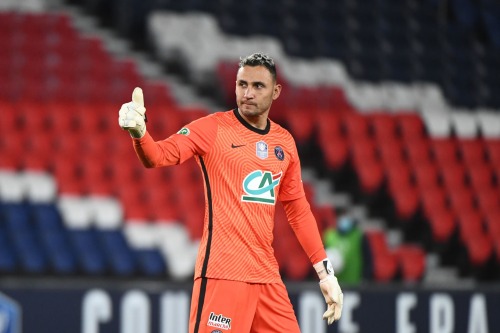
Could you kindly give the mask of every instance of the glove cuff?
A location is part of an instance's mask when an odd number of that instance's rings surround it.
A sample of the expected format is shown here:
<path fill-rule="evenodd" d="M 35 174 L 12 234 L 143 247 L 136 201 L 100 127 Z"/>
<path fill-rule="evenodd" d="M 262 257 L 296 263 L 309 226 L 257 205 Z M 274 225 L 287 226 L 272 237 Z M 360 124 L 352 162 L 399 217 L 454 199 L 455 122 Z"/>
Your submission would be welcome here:
<path fill-rule="evenodd" d="M 326 279 L 326 278 L 330 276 L 334 276 L 334 270 L 332 265 L 329 259 L 327 258 L 326 258 L 321 261 L 317 263 L 313 266 L 317 273 L 320 280 L 322 281 Z"/>
<path fill-rule="evenodd" d="M 135 129 L 128 129 L 129 133 L 132 138 L 139 139 L 143 137 L 145 135 L 146 131 L 145 126 L 142 126 L 142 127 Z"/>

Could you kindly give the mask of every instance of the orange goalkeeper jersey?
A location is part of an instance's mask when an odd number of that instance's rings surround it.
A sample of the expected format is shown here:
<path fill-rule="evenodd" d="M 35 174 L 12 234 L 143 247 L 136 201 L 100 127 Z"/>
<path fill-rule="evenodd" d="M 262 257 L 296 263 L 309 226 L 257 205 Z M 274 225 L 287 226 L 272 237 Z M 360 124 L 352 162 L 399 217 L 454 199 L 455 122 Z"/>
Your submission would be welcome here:
<path fill-rule="evenodd" d="M 156 167 L 181 163 L 194 156 L 202 171 L 204 178 L 206 204 L 204 222 L 204 228 L 195 269 L 195 277 L 202 277 L 242 281 L 253 283 L 272 283 L 280 281 L 278 266 L 272 247 L 275 205 L 277 201 L 292 201 L 305 196 L 301 179 L 300 163 L 294 140 L 288 131 L 270 120 L 264 130 L 257 129 L 248 124 L 236 110 L 215 113 L 194 121 L 183 128 L 177 133 L 164 140 L 155 142 L 148 133 L 141 139 L 134 139 L 134 145 L 138 155 L 146 166 Z M 314 254 L 313 263 L 324 258 L 324 251 L 314 218 L 306 222 L 316 229 L 300 228 L 302 233 L 312 232 L 313 236 L 309 244 L 310 252 Z"/>

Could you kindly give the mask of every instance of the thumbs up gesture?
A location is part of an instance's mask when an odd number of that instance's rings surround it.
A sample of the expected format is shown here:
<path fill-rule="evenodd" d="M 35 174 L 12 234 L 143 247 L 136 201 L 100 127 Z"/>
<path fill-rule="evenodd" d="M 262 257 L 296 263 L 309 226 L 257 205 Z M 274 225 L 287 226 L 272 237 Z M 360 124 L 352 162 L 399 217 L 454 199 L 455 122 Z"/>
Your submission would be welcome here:
<path fill-rule="evenodd" d="M 118 117 L 119 126 L 124 130 L 128 130 L 130 134 L 133 138 L 139 138 L 143 137 L 146 131 L 146 118 L 145 114 L 146 110 L 144 106 L 144 99 L 142 89 L 136 86 L 132 94 L 132 101 L 127 103 L 123 104 L 119 111 L 119 119 Z"/>

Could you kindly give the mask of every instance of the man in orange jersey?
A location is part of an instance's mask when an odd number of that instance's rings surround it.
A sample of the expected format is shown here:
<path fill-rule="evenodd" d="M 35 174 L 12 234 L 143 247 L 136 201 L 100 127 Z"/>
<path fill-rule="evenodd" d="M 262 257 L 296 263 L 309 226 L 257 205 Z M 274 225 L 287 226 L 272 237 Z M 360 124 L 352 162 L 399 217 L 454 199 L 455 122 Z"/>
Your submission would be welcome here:
<path fill-rule="evenodd" d="M 236 78 L 236 90 L 237 109 L 214 113 L 190 123 L 165 140 L 155 141 L 146 130 L 144 101 L 141 88 L 136 88 L 132 95 L 132 101 L 123 105 L 119 112 L 119 125 L 131 134 L 135 151 L 146 168 L 177 165 L 194 156 L 204 177 L 206 208 L 203 233 L 196 263 L 190 316 L 189 333 L 209 332 L 263 333 L 267 332 L 286 333 L 301 332 L 285 287 L 281 279 L 272 246 L 275 205 L 278 199 L 282 203 L 291 227 L 318 274 L 320 287 L 328 307 L 323 317 L 330 324 L 341 317 L 343 295 L 325 251 L 317 226 L 303 189 L 300 162 L 295 143 L 289 132 L 268 118 L 272 102 L 280 96 L 281 86 L 277 81 L 274 61 L 266 55 L 257 53 L 241 59 Z"/>

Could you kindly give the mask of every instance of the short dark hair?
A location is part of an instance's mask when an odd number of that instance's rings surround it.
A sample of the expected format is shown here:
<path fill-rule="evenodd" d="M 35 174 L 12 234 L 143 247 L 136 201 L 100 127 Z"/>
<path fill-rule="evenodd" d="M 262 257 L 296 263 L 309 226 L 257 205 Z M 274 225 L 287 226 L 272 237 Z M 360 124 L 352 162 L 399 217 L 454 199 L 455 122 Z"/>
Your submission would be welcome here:
<path fill-rule="evenodd" d="M 256 67 L 257 66 L 262 66 L 266 67 L 272 76 L 275 83 L 277 79 L 276 67 L 273 59 L 267 55 L 262 53 L 254 53 L 250 55 L 240 59 L 239 68 L 246 66 Z"/>

